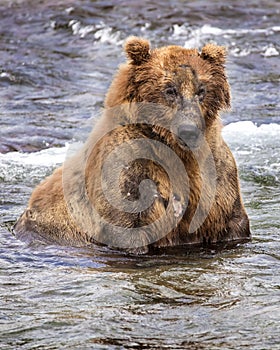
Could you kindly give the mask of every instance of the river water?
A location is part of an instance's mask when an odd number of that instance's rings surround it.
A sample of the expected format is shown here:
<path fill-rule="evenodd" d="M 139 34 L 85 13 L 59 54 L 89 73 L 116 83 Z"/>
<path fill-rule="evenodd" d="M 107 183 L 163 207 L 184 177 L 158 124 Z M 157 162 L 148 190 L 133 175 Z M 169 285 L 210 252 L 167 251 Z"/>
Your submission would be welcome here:
<path fill-rule="evenodd" d="M 0 120 L 1 126 L 0 145 L 0 339 L 2 349 L 279 349 L 280 339 L 280 209 L 280 74 L 280 2 L 276 0 L 246 1 L 121 1 L 59 0 L 23 1 L 2 0 L 0 4 Z M 64 160 L 69 144 L 77 140 L 84 140 L 101 108 L 105 94 L 117 67 L 125 58 L 121 48 L 125 39 L 130 34 L 148 37 L 153 45 L 178 44 L 188 47 L 202 47 L 204 43 L 211 41 L 229 48 L 227 67 L 232 90 L 232 111 L 223 115 L 225 125 L 223 133 L 235 156 L 239 167 L 244 200 L 251 222 L 252 242 L 222 251 L 202 251 L 193 254 L 171 251 L 159 256 L 134 257 L 99 248 L 95 251 L 45 246 L 27 246 L 13 237 L 10 228 L 25 207 L 34 186 Z"/>

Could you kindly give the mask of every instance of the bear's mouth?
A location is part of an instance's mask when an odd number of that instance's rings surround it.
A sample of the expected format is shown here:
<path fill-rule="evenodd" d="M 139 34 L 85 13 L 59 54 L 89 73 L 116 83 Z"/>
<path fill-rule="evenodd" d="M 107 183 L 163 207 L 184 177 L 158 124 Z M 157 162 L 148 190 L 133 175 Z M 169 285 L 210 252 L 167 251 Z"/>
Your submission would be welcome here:
<path fill-rule="evenodd" d="M 192 151 L 198 149 L 200 145 L 200 140 L 196 139 L 188 139 L 188 141 L 187 142 L 178 137 L 177 138 L 177 142 L 180 147 L 181 148 L 185 151 Z"/>
<path fill-rule="evenodd" d="M 201 142 L 202 138 L 202 131 L 197 127 L 191 127 L 185 126 L 176 128 L 176 132 L 167 129 L 162 127 L 154 127 L 152 132 L 149 136 L 158 140 L 168 146 L 177 147 L 179 146 L 182 150 L 187 151 L 192 151 L 200 147 Z"/>

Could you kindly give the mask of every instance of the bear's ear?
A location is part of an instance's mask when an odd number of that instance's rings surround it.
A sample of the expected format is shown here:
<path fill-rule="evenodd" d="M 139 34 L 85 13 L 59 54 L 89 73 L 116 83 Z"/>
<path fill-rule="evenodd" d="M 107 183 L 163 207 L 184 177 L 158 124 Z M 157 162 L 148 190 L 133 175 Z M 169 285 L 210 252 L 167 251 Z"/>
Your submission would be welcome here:
<path fill-rule="evenodd" d="M 150 45 L 149 41 L 146 40 L 138 37 L 132 36 L 126 40 L 124 47 L 126 53 L 128 58 L 132 61 L 132 63 L 136 65 L 140 65 L 143 63 L 148 61 L 150 57 Z"/>
<path fill-rule="evenodd" d="M 212 63 L 223 65 L 225 62 L 227 54 L 227 52 L 226 48 L 222 46 L 218 46 L 213 44 L 208 44 L 202 48 L 201 57 L 202 58 L 211 62 Z"/>

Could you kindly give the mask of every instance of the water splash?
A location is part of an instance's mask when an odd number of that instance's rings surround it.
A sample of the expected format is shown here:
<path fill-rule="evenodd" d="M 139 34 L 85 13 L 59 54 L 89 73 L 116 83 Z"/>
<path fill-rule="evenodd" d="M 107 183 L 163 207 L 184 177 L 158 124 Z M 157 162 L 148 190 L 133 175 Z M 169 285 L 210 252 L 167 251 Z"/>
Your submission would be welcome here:
<path fill-rule="evenodd" d="M 184 46 L 187 48 L 200 47 L 205 44 L 206 41 L 213 40 L 219 40 L 223 39 L 226 45 L 229 46 L 229 51 L 235 56 L 244 57 L 256 52 L 266 57 L 276 56 L 280 55 L 278 50 L 270 39 L 272 37 L 279 32 L 279 26 L 275 26 L 264 28 L 257 28 L 225 29 L 206 24 L 201 27 L 194 27 L 187 24 L 180 25 L 174 24 L 172 30 L 172 34 L 171 38 L 176 40 L 181 39 L 185 39 Z M 256 34 L 265 36 L 267 39 L 267 45 L 264 47 L 256 47 L 247 43 L 247 46 L 237 44 L 237 40 L 243 37 L 255 36 Z"/>

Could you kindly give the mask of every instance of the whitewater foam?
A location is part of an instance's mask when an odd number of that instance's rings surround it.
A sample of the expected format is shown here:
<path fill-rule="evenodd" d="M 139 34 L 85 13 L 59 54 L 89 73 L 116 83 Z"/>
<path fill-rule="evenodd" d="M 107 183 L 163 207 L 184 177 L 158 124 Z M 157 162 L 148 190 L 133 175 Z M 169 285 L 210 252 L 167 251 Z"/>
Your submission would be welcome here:
<path fill-rule="evenodd" d="M 71 20 L 69 23 L 69 27 L 73 28 L 72 29 L 73 35 L 78 35 L 82 38 L 83 38 L 88 34 L 94 31 L 95 29 L 96 28 L 92 25 L 83 26 L 80 21 L 75 20 Z"/>
<path fill-rule="evenodd" d="M 262 124 L 259 126 L 250 121 L 242 121 L 229 124 L 223 128 L 223 135 L 226 140 L 230 142 L 230 138 L 234 137 L 237 138 L 241 145 L 247 143 L 255 139 L 262 140 L 268 143 L 274 138 L 280 141 L 280 125 L 275 123 L 266 124 Z"/>
<path fill-rule="evenodd" d="M 73 35 L 78 36 L 81 38 L 85 38 L 88 34 L 93 33 L 94 38 L 102 43 L 108 43 L 116 45 L 121 45 L 123 42 L 120 37 L 120 32 L 118 31 L 114 32 L 112 27 L 104 25 L 106 24 L 102 22 L 96 25 L 83 25 L 80 21 L 76 20 L 71 20 L 68 25 L 72 30 Z"/>
<path fill-rule="evenodd" d="M 256 52 L 266 57 L 278 56 L 280 54 L 273 42 L 273 40 L 269 41 L 269 37 L 280 31 L 280 27 L 276 26 L 265 28 L 259 28 L 223 29 L 206 24 L 201 27 L 191 27 L 187 24 L 179 25 L 175 24 L 172 29 L 172 34 L 171 38 L 176 40 L 180 39 L 181 40 L 185 38 L 184 47 L 188 48 L 199 47 L 203 45 L 207 41 L 216 39 L 216 37 L 223 37 L 225 40 L 230 52 L 235 56 L 247 56 L 252 53 Z M 248 45 L 244 48 L 244 43 L 239 47 L 236 42 L 242 37 L 250 35 L 255 35 L 257 34 L 264 34 L 267 38 L 267 45 L 264 47 L 251 47 Z"/>
<path fill-rule="evenodd" d="M 4 154 L 0 154 L 0 164 L 21 164 L 24 166 L 32 165 L 39 166 L 48 167 L 60 164 L 64 161 L 66 153 L 69 147 L 69 143 L 65 147 L 59 148 L 54 148 L 56 147 L 46 149 L 36 152 L 30 153 L 12 152 Z"/>

